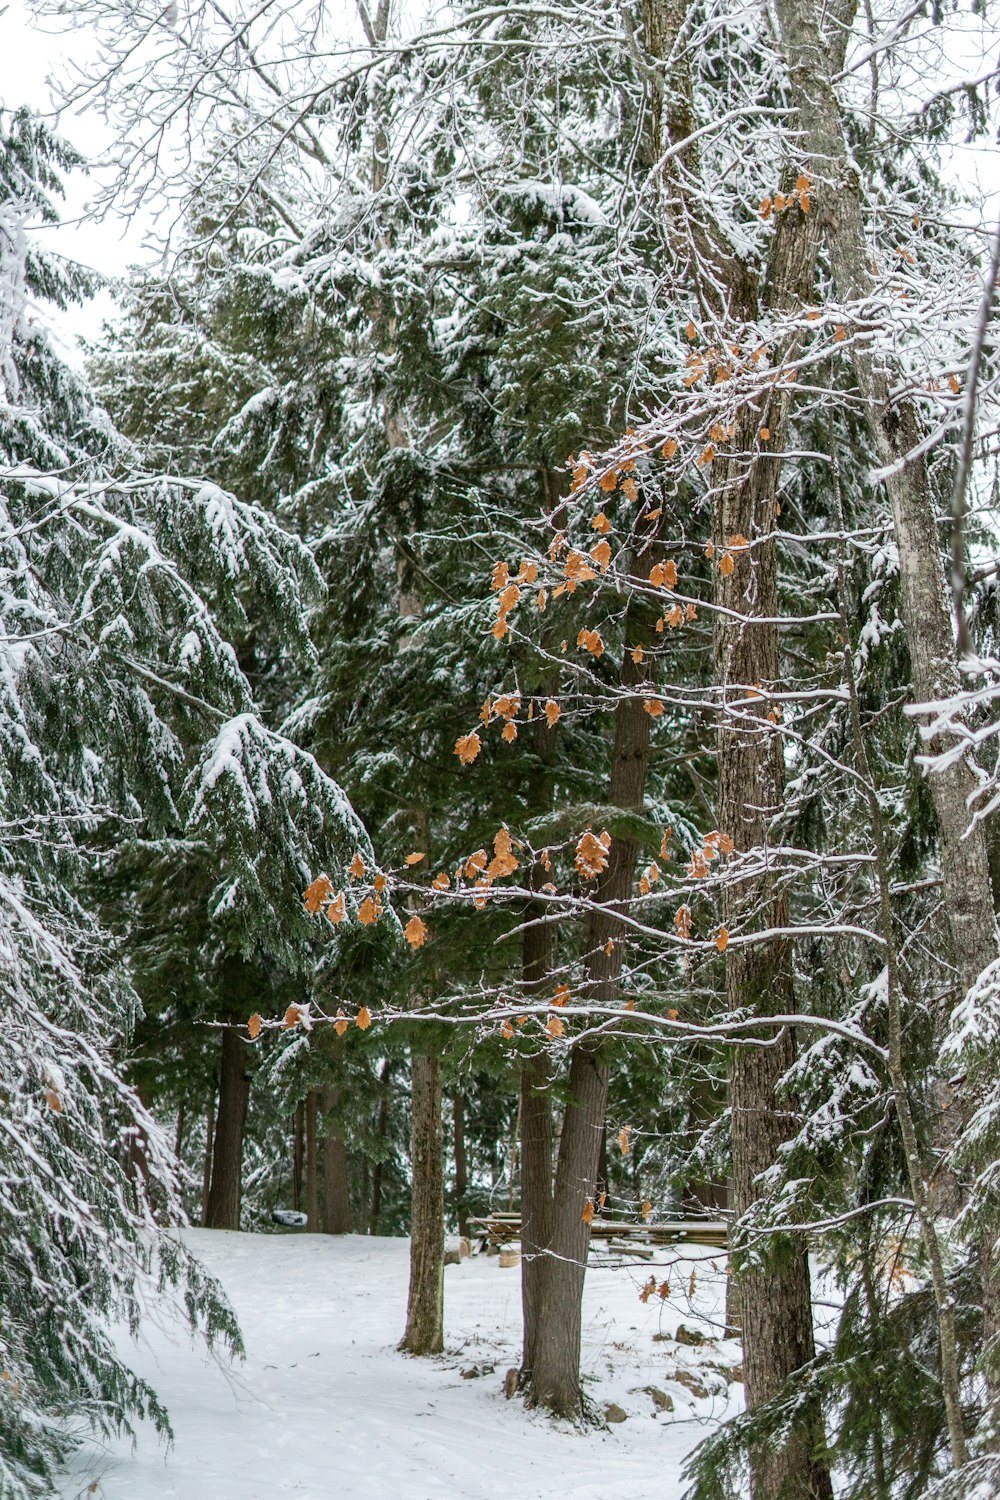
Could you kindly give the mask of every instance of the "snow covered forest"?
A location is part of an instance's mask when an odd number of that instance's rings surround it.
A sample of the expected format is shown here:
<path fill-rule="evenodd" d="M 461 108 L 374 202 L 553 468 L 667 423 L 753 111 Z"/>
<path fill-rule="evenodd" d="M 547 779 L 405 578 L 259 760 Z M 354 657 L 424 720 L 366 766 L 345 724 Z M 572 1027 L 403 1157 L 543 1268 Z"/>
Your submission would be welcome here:
<path fill-rule="evenodd" d="M 1000 185 L 1000 11 L 988 0 L 198 0 L 34 0 L 34 33 L 71 40 L 45 103 L 0 100 L 0 1500 L 248 1500 L 290 1492 L 357 1500 L 597 1500 L 989 1500 L 1000 1495 Z M 90 225 L 139 224 L 149 253 L 112 287 L 114 313 L 70 358 L 71 317 L 109 278 L 57 252 L 61 194 L 87 165 Z M 72 141 L 76 121 L 99 119 L 106 148 L 87 164 Z"/>

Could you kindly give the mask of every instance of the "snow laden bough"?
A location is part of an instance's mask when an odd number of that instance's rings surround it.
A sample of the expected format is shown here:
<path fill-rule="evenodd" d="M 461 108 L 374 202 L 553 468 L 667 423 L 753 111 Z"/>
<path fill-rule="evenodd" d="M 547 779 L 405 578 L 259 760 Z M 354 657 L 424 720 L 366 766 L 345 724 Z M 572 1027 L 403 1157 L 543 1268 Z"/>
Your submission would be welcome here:
<path fill-rule="evenodd" d="M 73 155 L 26 113 L 0 114 L 0 750 L 0 1433 L 0 1500 L 51 1495 L 55 1470 L 85 1430 L 120 1431 L 146 1417 L 167 1433 L 167 1416 L 151 1388 L 129 1370 L 111 1340 L 115 1323 L 135 1331 L 148 1293 L 173 1289 L 189 1322 L 238 1348 L 238 1330 L 222 1296 L 178 1240 L 184 1217 L 172 1155 L 120 1067 L 138 1004 L 127 967 L 94 913 L 93 878 L 103 859 L 132 840 L 158 848 L 197 844 L 217 876 L 214 911 L 226 917 L 225 943 L 306 962 L 306 945 L 274 915 L 296 907 L 304 870 L 332 863 L 366 840 L 341 793 L 307 754 L 266 728 L 233 641 L 244 639 L 248 618 L 271 633 L 289 668 L 310 653 L 307 619 L 320 585 L 310 554 L 264 512 L 200 481 L 147 473 L 140 453 L 113 430 L 84 383 L 61 363 L 47 336 L 39 304 L 67 301 L 84 289 L 72 273 L 36 250 L 27 223 L 56 219 L 50 198 Z"/>
<path fill-rule="evenodd" d="M 115 992 L 113 975 L 96 983 L 85 971 L 97 966 L 98 931 L 84 927 L 80 913 L 37 915 L 16 881 L 0 876 L 0 985 L 4 998 L 4 1023 L 0 1033 L 0 1308 L 0 1497 L 11 1500 L 52 1494 L 54 1468 L 65 1458 L 83 1421 L 106 1435 L 131 1431 L 130 1422 L 148 1417 L 166 1435 L 168 1419 L 153 1390 L 129 1370 L 114 1347 L 109 1327 L 118 1322 L 136 1331 L 144 1294 L 172 1289 L 188 1318 L 202 1324 L 208 1336 L 239 1350 L 239 1332 L 219 1289 L 169 1227 L 184 1220 L 170 1147 L 116 1068 L 112 1053 L 120 1033 L 121 994 Z"/>

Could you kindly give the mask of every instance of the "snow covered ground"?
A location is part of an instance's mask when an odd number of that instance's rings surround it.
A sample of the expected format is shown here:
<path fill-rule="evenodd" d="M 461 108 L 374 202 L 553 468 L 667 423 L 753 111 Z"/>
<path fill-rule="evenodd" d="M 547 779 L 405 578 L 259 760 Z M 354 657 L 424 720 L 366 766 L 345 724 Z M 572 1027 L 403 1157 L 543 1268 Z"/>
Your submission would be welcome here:
<path fill-rule="evenodd" d="M 83 1446 L 60 1491 L 61 1500 L 93 1494 L 106 1500 L 263 1500 L 288 1494 L 306 1500 L 654 1500 L 678 1500 L 684 1457 L 703 1435 L 742 1402 L 742 1386 L 730 1378 L 739 1357 L 738 1344 L 716 1342 L 725 1281 L 724 1260 L 715 1251 L 660 1252 L 656 1265 L 592 1266 L 586 1280 L 584 1370 L 587 1395 L 599 1412 L 616 1402 L 628 1419 L 586 1433 L 526 1411 L 519 1399 L 504 1399 L 503 1376 L 518 1360 L 521 1329 L 519 1273 L 484 1255 L 445 1268 L 446 1355 L 435 1360 L 405 1358 L 394 1348 L 404 1325 L 408 1260 L 407 1240 L 190 1231 L 191 1244 L 224 1285 L 240 1319 L 247 1346 L 246 1363 L 231 1366 L 212 1358 L 169 1319 L 151 1321 L 132 1360 L 166 1401 L 175 1431 L 175 1445 L 166 1450 L 148 1430 L 136 1445 Z M 650 1275 L 670 1282 L 670 1296 L 641 1302 L 638 1293 Z M 702 1345 L 675 1341 L 677 1327 L 706 1337 Z"/>

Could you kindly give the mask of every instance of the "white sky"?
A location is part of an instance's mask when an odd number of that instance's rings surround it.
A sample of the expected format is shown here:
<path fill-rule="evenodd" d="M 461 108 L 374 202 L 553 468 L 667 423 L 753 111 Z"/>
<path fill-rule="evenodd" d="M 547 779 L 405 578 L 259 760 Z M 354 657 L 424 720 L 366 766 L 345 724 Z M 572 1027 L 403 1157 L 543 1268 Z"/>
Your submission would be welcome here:
<path fill-rule="evenodd" d="M 0 103 L 9 110 L 26 103 L 43 116 L 84 156 L 98 158 L 110 136 L 96 112 L 56 114 L 47 79 L 65 57 L 78 59 L 91 41 L 85 29 L 55 33 L 41 30 L 32 21 L 23 0 L 9 0 L 0 14 Z M 80 170 L 67 178 L 62 224 L 55 228 L 43 226 L 38 230 L 40 242 L 57 250 L 60 254 L 109 276 L 122 275 L 132 263 L 149 263 L 153 256 L 143 242 L 143 224 L 114 216 L 97 223 L 85 212 L 92 185 L 88 174 Z M 113 298 L 105 291 L 84 306 L 52 320 L 53 332 L 69 361 L 79 366 L 81 354 L 75 343 L 76 337 L 91 338 L 98 335 L 102 322 L 114 312 Z"/>

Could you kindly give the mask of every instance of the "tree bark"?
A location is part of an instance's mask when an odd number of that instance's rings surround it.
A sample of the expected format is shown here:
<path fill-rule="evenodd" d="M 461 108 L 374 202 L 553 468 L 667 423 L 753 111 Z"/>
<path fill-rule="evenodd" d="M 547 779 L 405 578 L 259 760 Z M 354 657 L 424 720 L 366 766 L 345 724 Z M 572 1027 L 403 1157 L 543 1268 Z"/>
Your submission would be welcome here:
<path fill-rule="evenodd" d="M 174 1155 L 178 1163 L 181 1162 L 185 1135 L 186 1117 L 186 1100 L 181 1100 L 178 1109 L 176 1123 Z"/>
<path fill-rule="evenodd" d="M 389 1113 L 389 1085 L 392 1069 L 391 1059 L 384 1059 L 380 1077 L 381 1095 L 379 1105 L 377 1127 L 377 1138 L 382 1148 L 387 1134 Z M 383 1159 L 381 1153 L 373 1165 L 369 1230 L 369 1235 L 376 1236 L 378 1232 L 381 1209 L 383 1174 Z"/>
<path fill-rule="evenodd" d="M 214 1142 L 214 1134 L 216 1110 L 216 1094 L 214 1088 L 209 1097 L 205 1119 L 205 1144 L 203 1162 L 203 1173 L 200 1223 L 203 1228 L 208 1225 L 208 1209 Z"/>
<path fill-rule="evenodd" d="M 292 1205 L 296 1211 L 300 1211 L 302 1206 L 305 1151 L 305 1117 L 304 1104 L 300 1101 L 296 1106 L 293 1119 Z"/>
<path fill-rule="evenodd" d="M 206 1215 L 207 1226 L 218 1229 L 239 1230 L 240 1224 L 243 1142 L 250 1083 L 245 1072 L 245 1045 L 237 1024 L 237 1018 L 233 1016 L 222 1032 L 217 1118 L 215 1128 L 211 1178 Z"/>
<path fill-rule="evenodd" d="M 460 1236 L 467 1237 L 469 1233 L 467 1194 L 469 1185 L 468 1176 L 468 1162 L 465 1129 L 465 1096 L 458 1091 L 453 1097 L 453 1124 L 455 1179 L 455 1190 L 458 1230 Z"/>
<path fill-rule="evenodd" d="M 323 1209 L 322 1228 L 324 1233 L 332 1235 L 349 1234 L 353 1229 L 350 1198 L 350 1186 L 347 1149 L 342 1131 L 334 1117 L 341 1101 L 341 1087 L 324 1088 L 322 1100 L 325 1118 L 325 1131 L 323 1143 Z"/>
<path fill-rule="evenodd" d="M 959 690 L 956 639 L 946 592 L 937 525 L 938 519 L 926 459 L 916 451 L 922 436 L 918 414 L 911 400 L 893 395 L 884 356 L 876 360 L 865 340 L 855 343 L 854 367 L 881 465 L 889 471 L 885 484 L 891 503 L 899 560 L 902 610 L 917 702 L 929 703 L 950 697 Z M 797 111 L 804 153 L 816 177 L 815 208 L 826 241 L 837 297 L 846 304 L 863 298 L 873 288 L 857 178 L 848 146 L 843 118 L 831 77 L 831 62 L 815 0 L 778 0 L 776 8 Z M 963 994 L 997 956 L 998 946 L 985 825 L 969 828 L 969 797 L 978 784 L 967 761 L 961 760 L 929 778 L 940 836 L 943 877 L 942 896 L 948 918 L 957 982 Z M 929 754 L 945 749 L 947 742 L 941 737 L 928 743 Z"/>
<path fill-rule="evenodd" d="M 432 1355 L 443 1351 L 444 1206 L 442 1104 L 439 1060 L 436 1054 L 414 1053 L 412 1057 L 412 1133 L 411 1166 L 412 1174 L 410 1272 L 406 1327 L 400 1347 L 413 1355 Z"/>
<path fill-rule="evenodd" d="M 937 526 L 937 511 L 925 456 L 917 450 L 922 435 L 917 409 L 905 395 L 894 396 L 889 379 L 895 373 L 883 354 L 876 361 L 866 340 L 855 340 L 853 364 L 891 505 L 899 562 L 901 606 L 917 702 L 928 703 L 948 699 L 960 689 L 956 637 L 946 591 Z M 816 208 L 822 222 L 836 295 L 845 304 L 864 298 L 872 289 L 859 187 L 848 145 L 844 119 L 832 80 L 834 73 L 814 0 L 777 0 L 776 13 L 792 86 L 802 145 L 818 181 Z M 954 1000 L 959 1001 L 999 952 L 985 824 L 970 827 L 969 799 L 978 784 L 973 770 L 964 758 L 930 775 L 929 784 L 939 835 L 942 870 L 941 892 L 948 923 L 956 982 Z M 991 1236 L 986 1234 L 979 1249 L 984 1292 L 984 1336 L 987 1344 L 1000 1335 L 1000 1278 Z M 976 1105 L 974 1099 L 954 1099 L 942 1079 L 939 1089 L 943 1116 L 938 1129 L 940 1147 L 946 1150 Z M 930 755 L 948 749 L 948 737 L 938 734 L 925 745 Z M 1000 1407 L 1000 1383 L 989 1375 L 993 1408 Z"/>
<path fill-rule="evenodd" d="M 318 1141 L 317 1118 L 318 1094 L 317 1090 L 310 1090 L 307 1094 L 305 1104 L 305 1156 L 307 1232 L 318 1233 L 320 1229 L 318 1180 Z"/>
<path fill-rule="evenodd" d="M 583 1414 L 579 1372 L 583 1289 L 591 1228 L 583 1210 L 594 1201 L 600 1144 L 604 1129 L 609 1072 L 606 1052 L 594 1041 L 573 1046 L 569 1074 L 569 1095 L 560 1140 L 547 1255 L 542 1261 L 540 1312 L 530 1346 L 531 1398 L 556 1414 L 574 1418 Z M 639 848 L 632 839 L 613 839 L 608 864 L 598 881 L 586 930 L 587 998 L 600 1005 L 618 997 L 624 931 L 620 915 L 631 895 Z M 626 646 L 620 680 L 624 695 L 617 704 L 608 802 L 616 808 L 642 810 L 647 771 L 650 717 L 637 690 L 646 682 L 645 667 L 633 662 L 631 648 L 637 641 L 646 606 L 631 602 L 626 615 Z"/>

